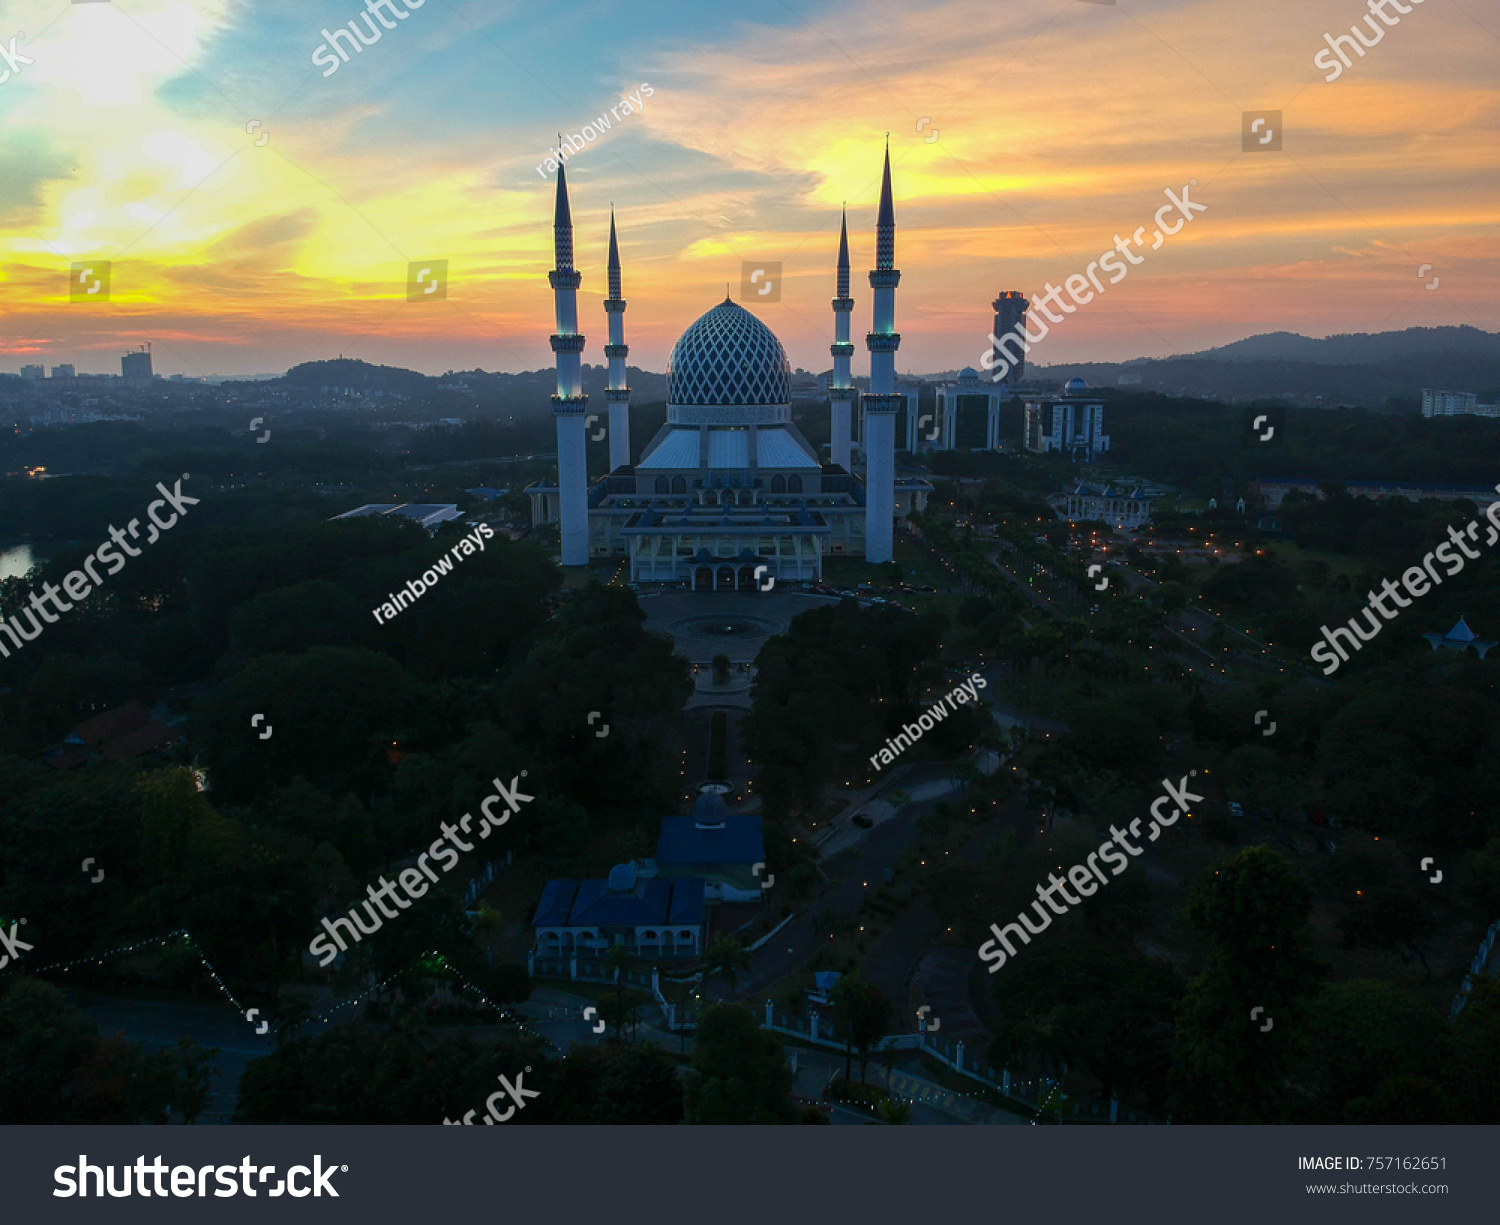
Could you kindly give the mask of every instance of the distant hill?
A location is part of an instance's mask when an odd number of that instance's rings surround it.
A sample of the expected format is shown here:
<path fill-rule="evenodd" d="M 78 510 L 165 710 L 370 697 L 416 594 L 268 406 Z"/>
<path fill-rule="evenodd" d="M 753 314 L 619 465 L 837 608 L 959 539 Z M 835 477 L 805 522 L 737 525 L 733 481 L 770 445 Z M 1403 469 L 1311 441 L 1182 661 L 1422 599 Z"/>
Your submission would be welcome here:
<path fill-rule="evenodd" d="M 1027 369 L 1039 378 L 1057 381 L 1079 376 L 1095 388 L 1119 386 L 1174 395 L 1226 400 L 1281 399 L 1295 404 L 1332 406 L 1343 404 L 1414 412 L 1424 387 L 1477 392 L 1482 402 L 1494 402 L 1500 395 L 1500 335 L 1464 326 L 1410 329 L 1376 334 L 1347 334 L 1315 339 L 1288 332 L 1262 334 L 1199 353 L 1116 363 L 1068 363 Z"/>
<path fill-rule="evenodd" d="M 1288 332 L 1261 334 L 1206 351 L 1183 356 L 1207 360 L 1232 361 L 1276 360 L 1334 365 L 1367 365 L 1378 364 L 1391 358 L 1422 353 L 1462 353 L 1500 359 L 1500 335 L 1465 325 L 1433 328 L 1415 328 L 1376 334 L 1342 334 L 1315 339 Z"/>

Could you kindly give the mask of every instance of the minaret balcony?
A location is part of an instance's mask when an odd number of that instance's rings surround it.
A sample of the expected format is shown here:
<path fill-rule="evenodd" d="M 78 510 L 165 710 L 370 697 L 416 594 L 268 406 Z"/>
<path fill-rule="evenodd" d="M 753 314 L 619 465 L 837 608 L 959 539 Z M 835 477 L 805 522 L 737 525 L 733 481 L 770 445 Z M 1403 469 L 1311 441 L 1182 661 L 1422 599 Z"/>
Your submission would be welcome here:
<path fill-rule="evenodd" d="M 852 357 L 855 351 L 855 345 L 851 342 L 836 342 L 830 345 L 830 352 L 833 357 L 843 357 L 847 358 Z"/>
<path fill-rule="evenodd" d="M 555 334 L 550 337 L 551 346 L 554 353 L 581 353 L 585 346 L 585 335 L 574 333 L 576 334 L 559 335 Z"/>
<path fill-rule="evenodd" d="M 603 349 L 605 357 L 611 359 L 618 358 L 623 359 L 628 356 L 629 346 L 625 344 L 606 344 Z"/>
<path fill-rule="evenodd" d="M 575 395 L 554 394 L 550 397 L 554 416 L 582 416 L 585 411 L 588 398 L 587 394 L 582 393 Z"/>
<path fill-rule="evenodd" d="M 832 298 L 832 307 L 835 312 L 840 313 L 852 313 L 855 303 L 851 297 L 844 296 Z"/>
<path fill-rule="evenodd" d="M 861 401 L 866 414 L 896 413 L 907 406 L 907 400 L 905 395 L 900 393 L 871 393 L 867 392 L 863 396 Z"/>
<path fill-rule="evenodd" d="M 604 394 L 607 403 L 615 404 L 616 403 L 628 404 L 631 393 L 629 387 L 623 388 L 609 388 L 605 390 Z"/>
<path fill-rule="evenodd" d="M 901 337 L 900 333 L 879 334 L 870 332 L 867 336 L 867 350 L 871 353 L 894 353 L 900 348 Z"/>
<path fill-rule="evenodd" d="M 892 289 L 896 288 L 899 284 L 901 274 L 900 270 L 892 268 L 881 268 L 869 271 L 869 279 L 871 287 L 877 289 L 887 288 Z"/>
<path fill-rule="evenodd" d="M 577 290 L 581 284 L 581 273 L 573 269 L 561 270 L 555 269 L 549 272 L 549 284 L 554 290 L 563 289 Z"/>
<path fill-rule="evenodd" d="M 603 307 L 607 314 L 622 313 L 625 311 L 627 304 L 626 300 L 612 297 L 604 300 Z"/>

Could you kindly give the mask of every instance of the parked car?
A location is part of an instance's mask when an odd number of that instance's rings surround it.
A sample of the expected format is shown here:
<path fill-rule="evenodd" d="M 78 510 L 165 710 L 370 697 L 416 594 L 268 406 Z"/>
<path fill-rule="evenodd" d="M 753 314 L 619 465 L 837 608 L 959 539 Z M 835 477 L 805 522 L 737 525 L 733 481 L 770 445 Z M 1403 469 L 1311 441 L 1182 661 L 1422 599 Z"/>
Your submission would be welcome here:
<path fill-rule="evenodd" d="M 1237 818 L 1241 818 L 1245 815 L 1243 807 L 1239 802 L 1230 801 L 1227 806 L 1230 816 Z"/>
<path fill-rule="evenodd" d="M 862 813 L 856 813 L 852 819 L 854 824 L 858 827 L 868 829 L 873 827 L 874 822 L 870 817 Z"/>

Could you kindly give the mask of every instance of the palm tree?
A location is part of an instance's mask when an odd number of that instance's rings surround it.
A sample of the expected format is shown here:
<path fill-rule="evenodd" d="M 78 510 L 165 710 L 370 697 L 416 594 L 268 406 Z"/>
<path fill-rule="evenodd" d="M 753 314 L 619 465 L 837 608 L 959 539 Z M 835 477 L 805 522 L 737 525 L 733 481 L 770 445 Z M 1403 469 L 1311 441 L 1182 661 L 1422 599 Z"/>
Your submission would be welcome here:
<path fill-rule="evenodd" d="M 625 973 L 633 966 L 635 959 L 628 946 L 621 944 L 614 944 L 605 952 L 604 961 L 615 970 L 616 978 L 617 997 L 615 1013 L 617 1024 L 623 1035 L 625 1024 L 623 1004 L 623 990 Z"/>
<path fill-rule="evenodd" d="M 735 941 L 721 934 L 716 937 L 702 956 L 700 964 L 706 979 L 718 973 L 723 979 L 729 992 L 734 990 L 738 970 L 748 970 L 750 963 L 749 954 Z"/>

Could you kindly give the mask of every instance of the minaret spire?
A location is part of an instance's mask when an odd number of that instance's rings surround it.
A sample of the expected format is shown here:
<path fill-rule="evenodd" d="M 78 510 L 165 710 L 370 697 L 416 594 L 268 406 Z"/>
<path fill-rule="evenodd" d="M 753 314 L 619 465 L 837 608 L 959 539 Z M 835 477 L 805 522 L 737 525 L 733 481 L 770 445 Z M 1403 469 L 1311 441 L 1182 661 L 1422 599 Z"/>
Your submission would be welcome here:
<path fill-rule="evenodd" d="M 549 274 L 549 282 L 554 291 L 556 329 L 550 339 L 557 366 L 557 391 L 552 397 L 558 444 L 558 510 L 563 566 L 587 565 L 589 555 L 586 461 L 584 438 L 584 415 L 588 397 L 582 392 L 581 357 L 585 339 L 578 331 L 576 296 L 582 277 L 573 267 L 573 232 L 564 168 L 559 166 L 554 217 L 555 268 Z"/>
<path fill-rule="evenodd" d="M 609 464 L 611 473 L 630 465 L 629 412 L 630 390 L 626 383 L 626 361 L 628 346 L 624 343 L 623 316 L 627 305 L 622 296 L 622 278 L 614 214 L 611 207 L 610 228 L 607 267 L 609 297 L 602 303 L 607 316 L 608 338 L 604 350 L 608 363 L 608 382 L 605 394 L 608 407 Z"/>
<path fill-rule="evenodd" d="M 869 273 L 874 296 L 873 329 L 867 336 L 867 347 L 871 356 L 870 391 L 864 398 L 866 429 L 866 510 L 865 555 L 867 562 L 882 563 L 893 559 L 894 482 L 894 455 L 895 415 L 907 402 L 895 389 L 895 357 L 901 339 L 895 328 L 895 293 L 901 274 L 894 266 L 895 228 L 888 134 L 877 223 L 876 268 Z"/>
<path fill-rule="evenodd" d="M 829 347 L 834 360 L 830 392 L 830 461 L 852 473 L 851 442 L 852 409 L 856 394 L 850 378 L 850 360 L 855 349 L 850 339 L 850 324 L 854 303 L 850 295 L 850 267 L 847 228 L 847 210 L 842 217 L 836 279 L 836 295 L 832 303 L 835 326 L 835 342 Z"/>
<path fill-rule="evenodd" d="M 889 149 L 887 140 L 880 202 L 877 223 L 877 269 L 891 269 L 894 265 L 895 228 Z"/>

